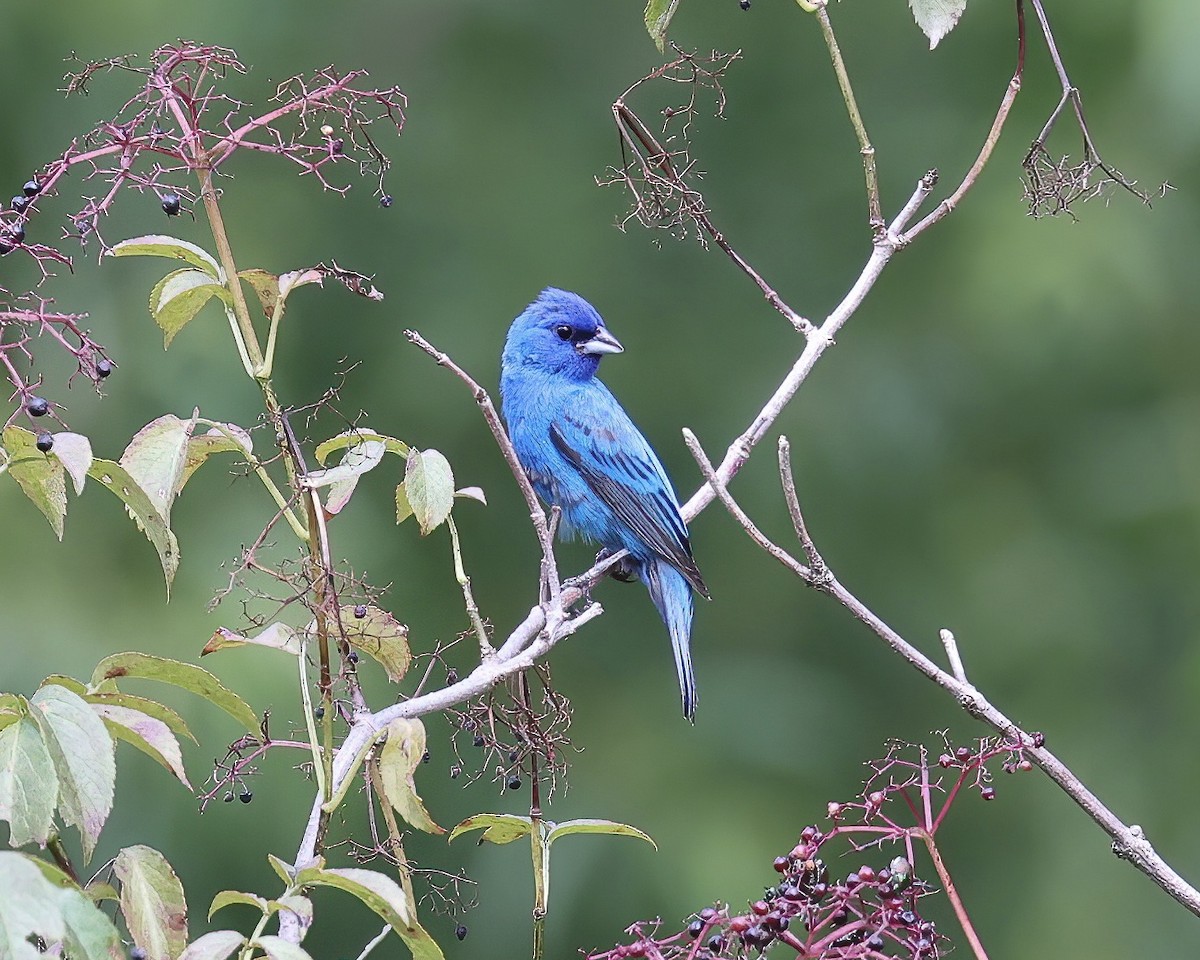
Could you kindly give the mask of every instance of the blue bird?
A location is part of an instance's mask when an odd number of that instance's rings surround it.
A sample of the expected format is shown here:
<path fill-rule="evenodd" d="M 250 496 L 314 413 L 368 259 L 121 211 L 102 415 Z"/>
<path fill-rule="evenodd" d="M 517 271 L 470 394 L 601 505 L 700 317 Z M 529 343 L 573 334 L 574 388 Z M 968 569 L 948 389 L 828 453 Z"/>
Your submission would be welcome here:
<path fill-rule="evenodd" d="M 644 583 L 670 634 L 685 716 L 694 721 L 696 692 L 690 652 L 690 631 L 693 611 L 691 588 L 708 598 L 709 594 L 691 552 L 688 534 L 673 488 L 658 457 L 611 392 L 596 376 L 601 357 L 624 350 L 592 305 L 574 293 L 548 287 L 512 323 L 503 352 L 500 384 L 504 417 L 518 457 L 540 498 L 561 510 L 561 534 L 596 541 L 608 552 L 629 551 L 624 570 Z"/>

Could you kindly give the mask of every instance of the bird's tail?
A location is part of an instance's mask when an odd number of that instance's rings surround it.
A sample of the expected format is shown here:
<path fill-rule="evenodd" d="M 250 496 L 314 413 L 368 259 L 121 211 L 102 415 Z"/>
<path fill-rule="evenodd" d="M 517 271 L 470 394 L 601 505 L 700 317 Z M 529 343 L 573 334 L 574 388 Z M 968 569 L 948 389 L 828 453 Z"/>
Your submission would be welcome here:
<path fill-rule="evenodd" d="M 690 633 L 693 611 L 691 588 L 684 576 L 670 564 L 657 558 L 642 561 L 639 573 L 648 590 L 652 600 L 669 631 L 678 676 L 684 716 L 694 722 L 697 697 L 690 650 Z"/>

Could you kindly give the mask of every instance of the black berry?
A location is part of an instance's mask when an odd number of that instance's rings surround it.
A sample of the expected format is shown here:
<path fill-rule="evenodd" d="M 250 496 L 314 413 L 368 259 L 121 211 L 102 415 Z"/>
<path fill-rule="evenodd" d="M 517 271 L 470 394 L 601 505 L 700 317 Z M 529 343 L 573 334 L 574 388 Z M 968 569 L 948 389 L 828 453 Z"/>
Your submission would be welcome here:
<path fill-rule="evenodd" d="M 231 791 L 224 796 L 223 801 L 230 804 L 234 799 L 234 795 Z"/>
<path fill-rule="evenodd" d="M 723 936 L 718 934 L 712 936 L 707 942 L 708 949 L 714 953 L 718 954 L 726 950 L 727 942 Z"/>
<path fill-rule="evenodd" d="M 106 359 L 102 359 L 96 363 L 96 375 L 102 379 L 110 376 L 114 369 L 114 366 L 110 360 Z"/>
<path fill-rule="evenodd" d="M 162 194 L 161 201 L 161 205 L 164 212 L 171 217 L 178 216 L 181 209 L 181 201 L 179 195 L 173 192 Z"/>
<path fill-rule="evenodd" d="M 966 762 L 971 758 L 972 754 L 969 748 L 963 746 L 956 749 L 955 754 L 957 760 L 961 762 Z"/>
<path fill-rule="evenodd" d="M 689 925 L 687 931 L 689 936 L 694 939 L 699 937 L 705 926 L 705 923 L 699 919 L 695 919 Z"/>
<path fill-rule="evenodd" d="M 29 204 L 29 198 L 23 195 L 13 196 L 11 200 L 11 206 L 14 211 L 19 212 L 23 211 Z"/>
<path fill-rule="evenodd" d="M 347 659 L 351 664 L 355 664 L 359 662 L 359 655 L 357 651 L 351 650 L 347 656 Z"/>
<path fill-rule="evenodd" d="M 354 607 L 353 616 L 357 619 L 362 619 L 366 617 L 367 613 L 367 606 L 364 604 L 359 604 Z"/>
<path fill-rule="evenodd" d="M 49 403 L 45 398 L 39 397 L 31 397 L 26 404 L 26 410 L 29 415 L 33 417 L 40 417 L 46 415 L 49 411 Z"/>
<path fill-rule="evenodd" d="M 431 759 L 431 754 L 427 749 L 422 756 L 422 763 L 429 763 Z"/>
<path fill-rule="evenodd" d="M 388 208 L 394 204 L 394 198 L 390 195 L 383 195 L 380 199 L 380 206 L 384 208 Z"/>
<path fill-rule="evenodd" d="M 995 789 L 990 786 L 981 787 L 981 796 L 985 801 L 989 801 L 995 798 Z"/>
<path fill-rule="evenodd" d="M 52 435 L 48 432 L 42 432 L 37 435 L 36 442 L 36 446 L 38 450 L 44 453 L 48 453 L 53 447 L 54 440 Z"/>
<path fill-rule="evenodd" d="M 333 155 L 338 155 L 342 153 L 344 149 L 344 140 L 340 138 L 336 138 L 331 141 L 329 145 L 330 151 Z"/>
<path fill-rule="evenodd" d="M 253 795 L 250 790 L 246 790 L 239 795 L 240 801 L 246 804 L 250 803 L 253 799 Z"/>
<path fill-rule="evenodd" d="M 751 0 L 739 0 L 739 4 L 741 9 L 745 11 L 750 9 L 751 5 Z"/>
<path fill-rule="evenodd" d="M 0 237 L 0 256 L 4 256 L 12 252 L 14 248 L 12 244 L 7 242 L 1 235 Z"/>
<path fill-rule="evenodd" d="M 457 939 L 461 941 L 465 939 L 468 934 L 468 927 L 464 924 L 458 924 L 456 927 L 454 932 Z"/>
<path fill-rule="evenodd" d="M 323 719 L 325 712 L 324 706 L 317 706 L 314 711 L 314 717 L 317 721 Z"/>
<path fill-rule="evenodd" d="M 131 949 L 129 954 L 130 960 L 146 960 L 146 951 L 140 947 L 136 946 Z"/>
<path fill-rule="evenodd" d="M 480 735 L 476 735 L 473 739 L 473 746 L 478 747 L 483 747 L 485 742 L 484 736 Z"/>
<path fill-rule="evenodd" d="M 461 766 L 457 765 L 453 765 L 450 769 L 450 779 L 457 779 L 461 774 L 462 770 Z"/>
<path fill-rule="evenodd" d="M 457 672 L 454 668 L 450 668 L 447 672 L 446 679 L 447 684 L 452 684 L 457 683 L 459 678 Z"/>
<path fill-rule="evenodd" d="M 522 785 L 521 777 L 514 775 L 508 779 L 507 784 L 508 789 L 514 791 L 520 789 Z"/>
<path fill-rule="evenodd" d="M 508 756 L 509 763 L 515 763 L 518 758 L 518 753 L 515 751 L 511 751 Z"/>
<path fill-rule="evenodd" d="M 41 187 L 37 180 L 31 179 L 24 184 L 22 188 L 23 192 L 26 197 L 33 197 L 40 191 Z"/>
<path fill-rule="evenodd" d="M 17 245 L 25 240 L 25 229 L 23 225 L 17 224 L 7 231 L 5 235 L 5 240 Z"/>

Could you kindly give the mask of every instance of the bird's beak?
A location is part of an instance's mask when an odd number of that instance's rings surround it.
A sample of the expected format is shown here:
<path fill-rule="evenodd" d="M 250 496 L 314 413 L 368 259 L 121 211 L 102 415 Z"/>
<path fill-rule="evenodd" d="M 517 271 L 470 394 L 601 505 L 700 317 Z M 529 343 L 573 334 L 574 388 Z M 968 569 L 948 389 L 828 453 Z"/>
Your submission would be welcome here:
<path fill-rule="evenodd" d="M 576 349 L 579 353 L 587 355 L 595 355 L 614 354 L 623 352 L 623 348 L 618 340 L 602 327 L 598 327 L 594 335 L 589 339 L 578 344 Z"/>

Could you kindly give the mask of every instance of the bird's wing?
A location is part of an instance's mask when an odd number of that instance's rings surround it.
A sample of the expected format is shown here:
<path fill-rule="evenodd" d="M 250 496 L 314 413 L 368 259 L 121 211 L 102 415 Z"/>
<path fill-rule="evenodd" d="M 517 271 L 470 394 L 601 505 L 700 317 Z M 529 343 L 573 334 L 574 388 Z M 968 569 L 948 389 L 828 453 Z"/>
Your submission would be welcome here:
<path fill-rule="evenodd" d="M 592 491 L 648 548 L 674 565 L 701 594 L 707 597 L 708 591 L 692 555 L 686 528 L 662 466 L 644 438 L 617 403 L 608 395 L 613 410 L 605 410 L 607 425 L 599 425 L 595 418 L 586 416 L 586 408 L 566 412 L 552 422 L 549 431 L 552 444 L 578 472 Z"/>

